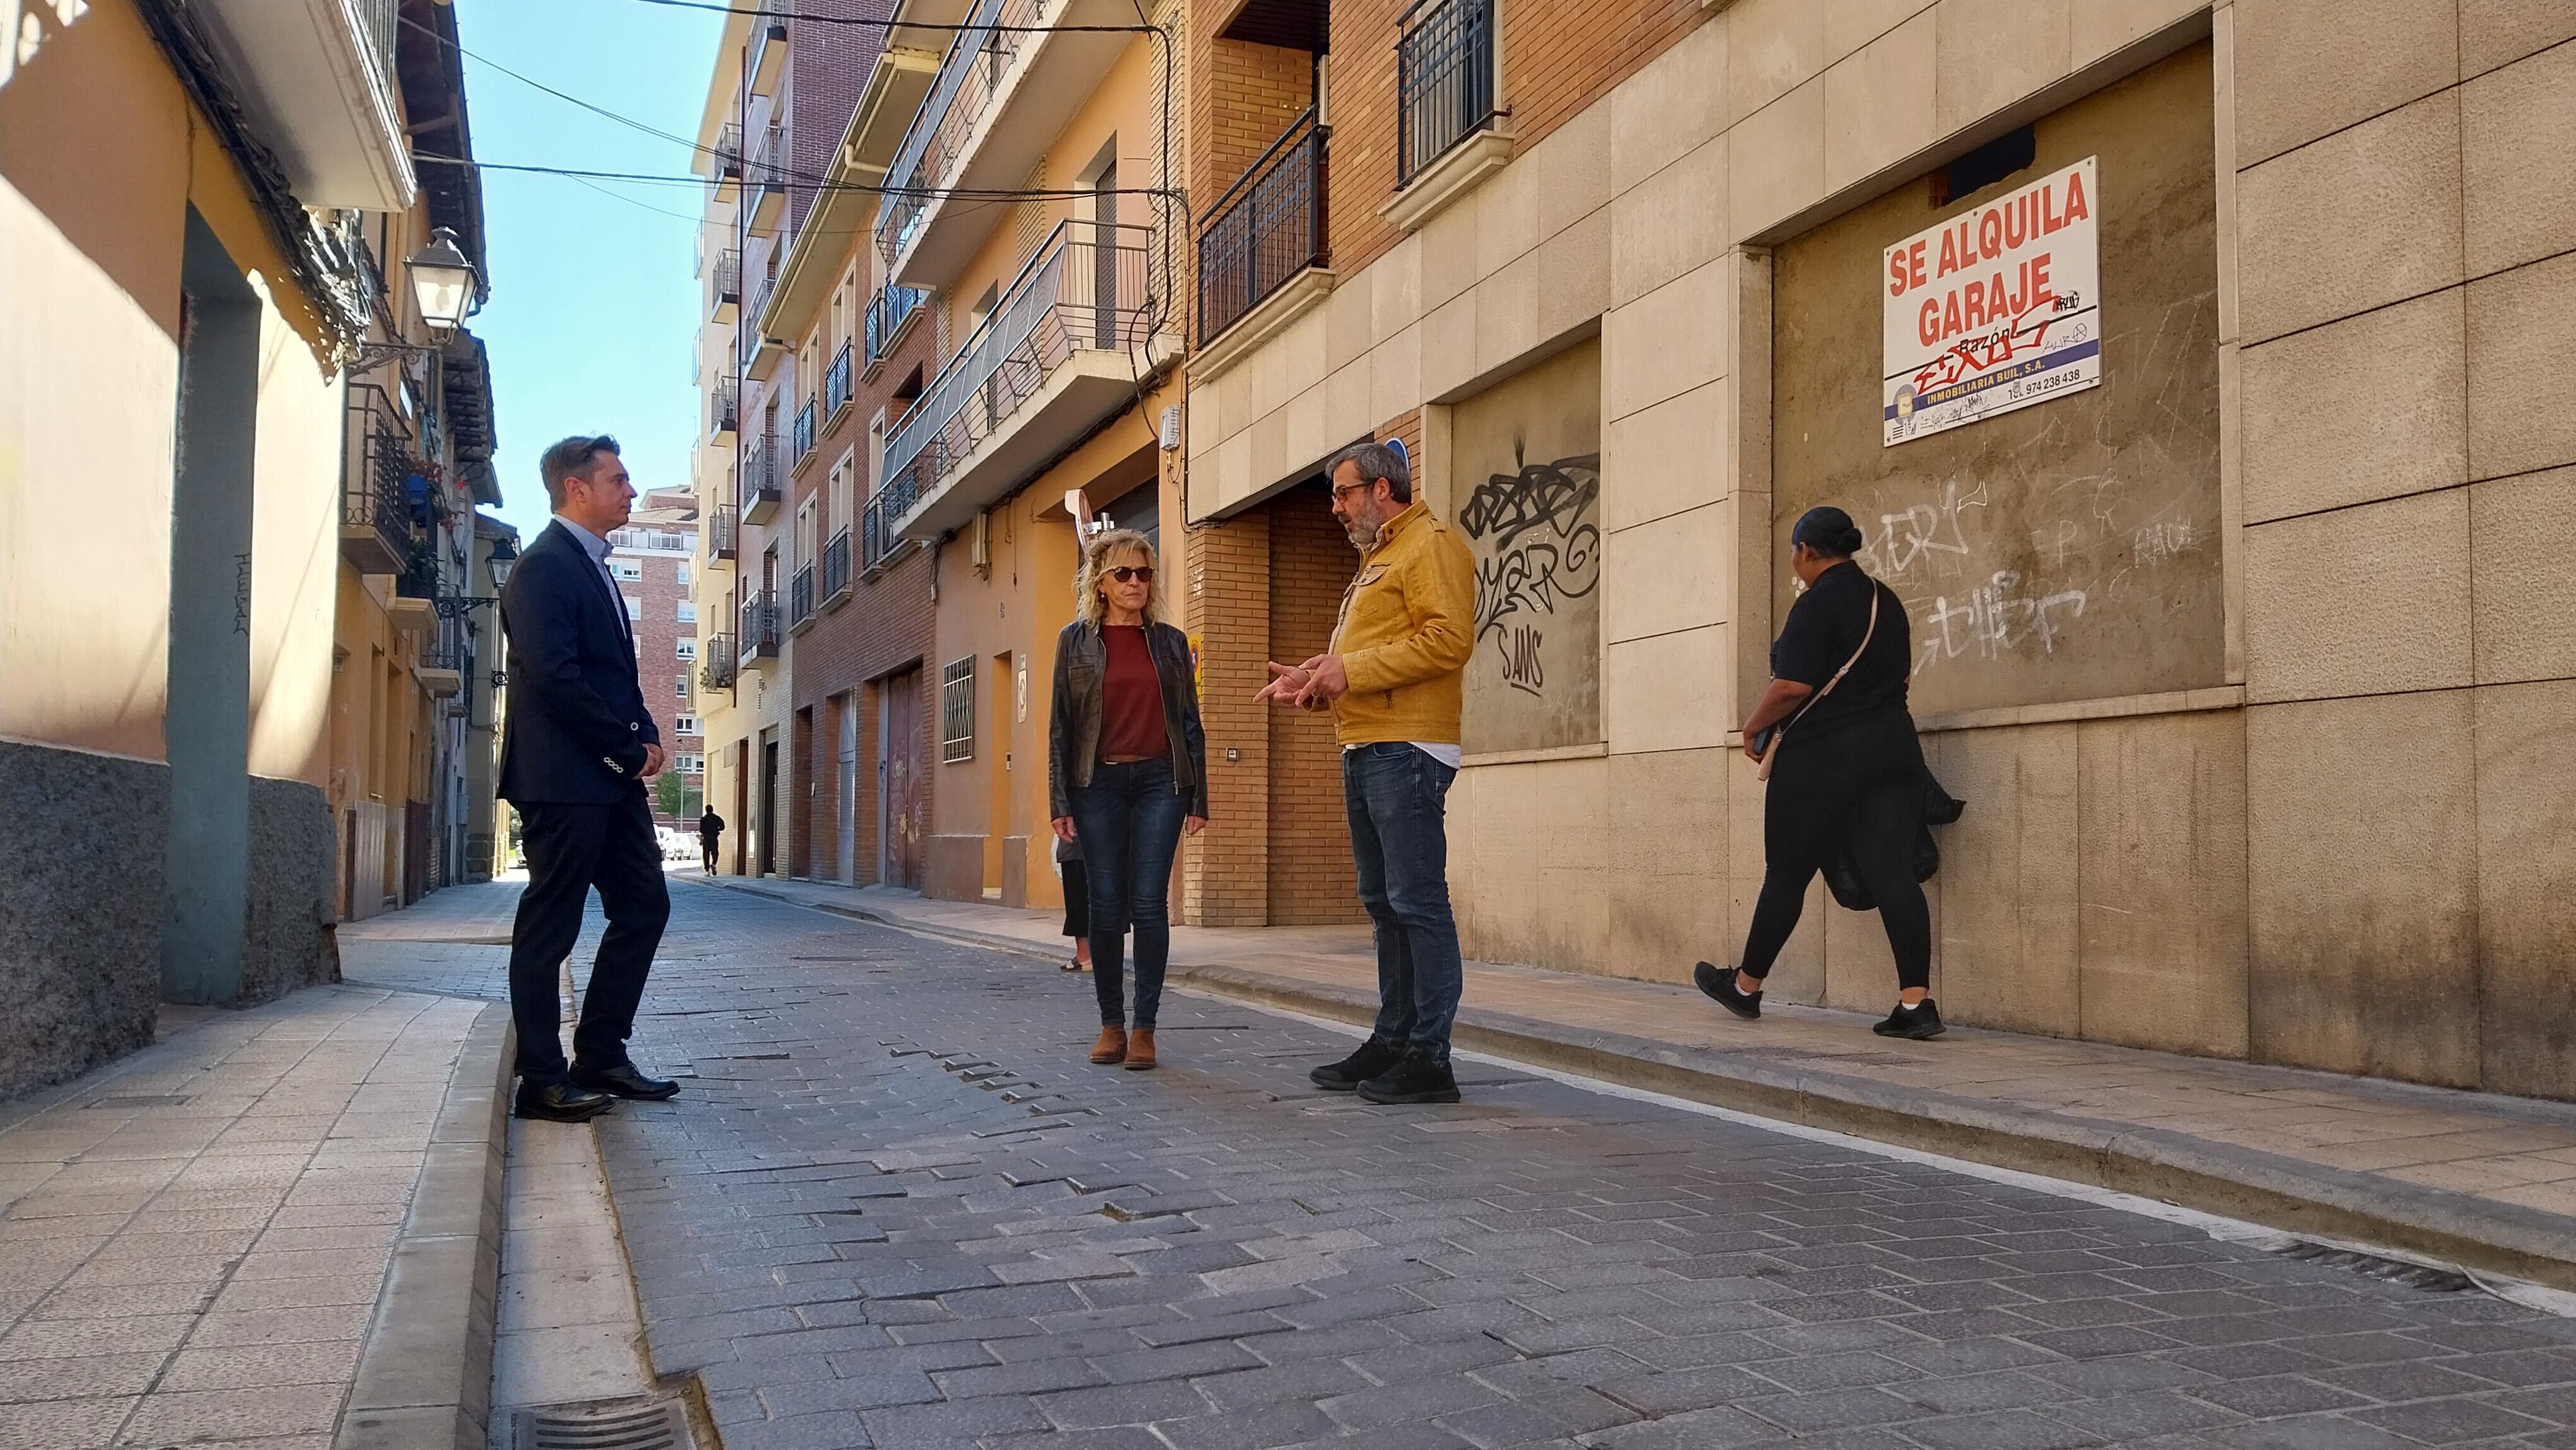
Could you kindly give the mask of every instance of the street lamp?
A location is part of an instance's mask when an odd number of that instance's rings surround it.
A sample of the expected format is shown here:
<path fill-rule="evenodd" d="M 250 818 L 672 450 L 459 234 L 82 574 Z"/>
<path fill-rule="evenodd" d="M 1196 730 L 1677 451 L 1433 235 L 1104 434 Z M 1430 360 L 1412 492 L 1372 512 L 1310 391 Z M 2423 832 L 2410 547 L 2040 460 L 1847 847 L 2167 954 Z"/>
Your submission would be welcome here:
<path fill-rule="evenodd" d="M 496 593 L 505 587 L 507 578 L 518 553 L 515 539 L 506 534 L 494 540 L 487 557 L 487 563 Z"/>
<path fill-rule="evenodd" d="M 429 327 L 443 333 L 463 325 L 470 303 L 475 274 L 471 263 L 460 251 L 450 228 L 435 228 L 430 241 L 408 259 L 409 274 L 419 312 Z"/>

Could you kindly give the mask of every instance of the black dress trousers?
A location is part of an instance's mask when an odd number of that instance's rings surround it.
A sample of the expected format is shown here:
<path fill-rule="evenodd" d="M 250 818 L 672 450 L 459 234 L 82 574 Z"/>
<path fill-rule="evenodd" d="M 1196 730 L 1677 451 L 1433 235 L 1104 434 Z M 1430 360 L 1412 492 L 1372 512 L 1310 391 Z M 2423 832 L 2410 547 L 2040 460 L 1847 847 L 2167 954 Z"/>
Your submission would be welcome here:
<path fill-rule="evenodd" d="M 596 887 L 607 921 L 574 1036 L 574 1062 L 598 1070 L 625 1064 L 638 1004 L 671 907 L 647 796 L 636 789 L 614 804 L 523 803 L 518 806 L 530 879 L 518 906 L 510 968 L 511 997 L 518 1036 L 517 1071 L 530 1085 L 562 1080 L 569 1074 L 559 1027 L 562 1000 L 558 972 L 580 935 L 586 896 Z"/>

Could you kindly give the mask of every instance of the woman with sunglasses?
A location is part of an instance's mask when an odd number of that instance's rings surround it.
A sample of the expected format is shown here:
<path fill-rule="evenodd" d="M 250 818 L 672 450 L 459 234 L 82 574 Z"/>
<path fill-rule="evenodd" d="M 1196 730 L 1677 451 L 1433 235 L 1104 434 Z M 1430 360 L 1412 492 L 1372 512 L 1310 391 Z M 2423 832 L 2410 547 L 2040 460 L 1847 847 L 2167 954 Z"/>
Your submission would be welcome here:
<path fill-rule="evenodd" d="M 1076 577 L 1077 617 L 1058 637 L 1049 738 L 1052 827 L 1059 841 L 1078 842 L 1087 870 L 1092 971 L 1104 1027 L 1089 1060 L 1141 1070 L 1156 1066 L 1154 1028 L 1169 951 L 1168 885 L 1180 837 L 1203 830 L 1208 812 L 1204 741 L 1188 639 L 1165 619 L 1150 540 L 1134 531 L 1112 529 L 1088 540 Z M 1130 927 L 1134 935 L 1135 987 L 1131 1035 L 1121 966 Z"/>

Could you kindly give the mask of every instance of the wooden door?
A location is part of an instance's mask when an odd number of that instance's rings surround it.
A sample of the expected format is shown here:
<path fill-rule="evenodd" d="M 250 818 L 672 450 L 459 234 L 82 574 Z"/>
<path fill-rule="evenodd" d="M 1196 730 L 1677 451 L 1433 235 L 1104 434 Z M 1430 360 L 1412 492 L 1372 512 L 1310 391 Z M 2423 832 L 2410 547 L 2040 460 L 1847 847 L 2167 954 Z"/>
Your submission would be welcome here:
<path fill-rule="evenodd" d="M 917 667 L 889 677 L 881 691 L 879 770 L 881 879 L 887 884 L 917 891 L 922 886 L 922 833 L 926 827 L 923 762 L 923 674 Z"/>

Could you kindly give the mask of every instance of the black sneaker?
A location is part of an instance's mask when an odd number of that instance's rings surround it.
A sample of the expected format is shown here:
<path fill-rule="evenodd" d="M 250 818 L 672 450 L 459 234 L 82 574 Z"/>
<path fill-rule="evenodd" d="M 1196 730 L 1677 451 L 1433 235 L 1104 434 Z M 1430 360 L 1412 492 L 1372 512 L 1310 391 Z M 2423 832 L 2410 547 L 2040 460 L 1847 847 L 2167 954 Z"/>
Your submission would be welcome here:
<path fill-rule="evenodd" d="M 1740 1018 L 1754 1020 L 1759 1018 L 1762 994 L 1758 991 L 1750 994 L 1742 992 L 1736 983 L 1737 973 L 1731 970 L 1722 970 L 1703 960 L 1695 965 L 1694 982 L 1703 993 Z"/>
<path fill-rule="evenodd" d="M 1338 1062 L 1314 1068 L 1310 1073 L 1310 1081 L 1317 1086 L 1332 1091 L 1353 1091 L 1364 1081 L 1378 1076 L 1402 1060 L 1404 1052 L 1401 1047 L 1387 1044 L 1373 1034 L 1352 1054 Z"/>
<path fill-rule="evenodd" d="M 1899 1004 L 1885 1020 L 1874 1025 L 1872 1030 L 1878 1035 L 1916 1040 L 1929 1040 L 1942 1036 L 1946 1029 L 1939 1016 L 1935 1003 L 1927 997 L 1920 1005 L 1912 1007 Z"/>
<path fill-rule="evenodd" d="M 1385 1105 L 1456 1103 L 1462 1100 L 1450 1065 L 1446 1057 L 1435 1059 L 1420 1050 L 1409 1051 L 1381 1075 L 1359 1083 L 1356 1091 L 1363 1101 Z"/>

